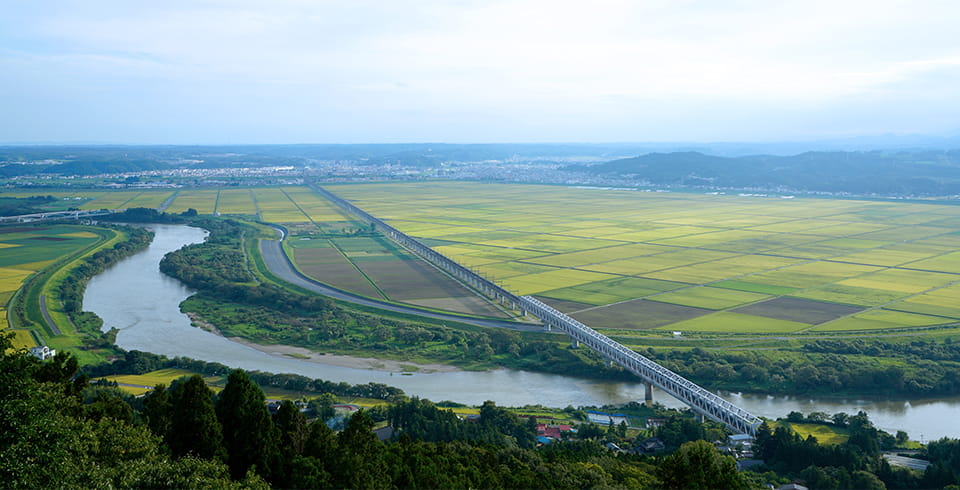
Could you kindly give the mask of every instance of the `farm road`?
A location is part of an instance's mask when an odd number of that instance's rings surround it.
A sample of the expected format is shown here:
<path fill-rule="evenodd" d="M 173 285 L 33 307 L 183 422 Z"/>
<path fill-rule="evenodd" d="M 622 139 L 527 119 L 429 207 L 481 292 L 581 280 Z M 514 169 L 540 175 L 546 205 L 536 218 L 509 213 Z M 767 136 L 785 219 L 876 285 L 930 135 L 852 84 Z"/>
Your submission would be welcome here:
<path fill-rule="evenodd" d="M 280 240 L 260 240 L 260 250 L 267 268 L 276 276 L 287 282 L 332 298 L 357 304 L 395 312 L 448 321 L 470 324 L 483 327 L 502 328 L 524 331 L 543 331 L 541 326 L 499 320 L 474 318 L 429 311 L 397 304 L 389 303 L 355 295 L 323 284 L 307 277 L 298 272 L 292 265 L 282 249 Z"/>
<path fill-rule="evenodd" d="M 53 335 L 58 336 L 62 334 L 58 327 L 53 320 L 49 313 L 47 308 L 46 299 L 45 295 L 40 295 L 39 300 L 40 309 L 43 317 L 49 328 L 50 328 Z"/>

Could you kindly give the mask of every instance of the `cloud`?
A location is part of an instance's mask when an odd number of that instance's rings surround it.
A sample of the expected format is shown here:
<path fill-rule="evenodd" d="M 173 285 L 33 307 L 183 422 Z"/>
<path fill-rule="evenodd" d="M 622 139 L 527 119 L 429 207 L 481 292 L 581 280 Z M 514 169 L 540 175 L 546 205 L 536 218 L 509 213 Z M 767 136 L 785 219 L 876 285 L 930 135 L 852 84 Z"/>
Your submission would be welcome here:
<path fill-rule="evenodd" d="M 956 77 L 960 46 L 953 40 L 960 4 L 945 1 L 913 2 L 886 0 L 735 1 L 731 2 L 598 0 L 594 2 L 519 0 L 386 2 L 369 0 L 346 2 L 303 0 L 184 0 L 161 3 L 52 1 L 15 6 L 0 24 L 0 62 L 15 67 L 0 84 L 0 93 L 17 91 L 18 107 L 32 107 L 42 118 L 44 102 L 57 94 L 57 113 L 78 119 L 93 106 L 114 106 L 118 114 L 141 99 L 163 99 L 167 107 L 199 108 L 210 126 L 218 112 L 236 133 L 257 134 L 257 128 L 282 126 L 284 120 L 323 126 L 308 115 L 323 112 L 355 136 L 370 127 L 366 140 L 394 137 L 384 120 L 405 124 L 402 132 L 412 138 L 436 140 L 429 135 L 543 140 L 623 137 L 641 133 L 674 140 L 718 136 L 741 139 L 776 129 L 784 139 L 822 127 L 831 133 L 939 127 L 949 123 L 934 100 L 960 100 Z M 854 110 L 862 117 L 836 117 L 840 110 Z M 150 110 L 164 110 L 144 105 L 141 118 L 151 120 Z M 735 125 L 716 113 L 733 110 Z M 155 127 L 162 128 L 168 118 L 156 116 Z M 902 101 L 920 101 L 907 110 Z M 249 125 L 237 127 L 237 117 Z"/>

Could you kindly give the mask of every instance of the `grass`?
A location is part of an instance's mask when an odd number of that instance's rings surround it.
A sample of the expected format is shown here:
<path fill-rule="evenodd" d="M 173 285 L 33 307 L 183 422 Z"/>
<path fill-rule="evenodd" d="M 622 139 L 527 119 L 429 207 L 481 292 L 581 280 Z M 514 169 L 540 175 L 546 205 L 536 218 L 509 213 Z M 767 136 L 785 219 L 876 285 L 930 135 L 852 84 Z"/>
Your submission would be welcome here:
<path fill-rule="evenodd" d="M 953 307 L 933 305 L 915 302 L 911 299 L 906 300 L 886 305 L 887 309 L 942 317 L 956 319 L 960 319 L 960 311 Z"/>
<path fill-rule="evenodd" d="M 919 293 L 955 282 L 960 281 L 960 275 L 913 270 L 895 269 L 888 269 L 838 282 L 841 285 L 892 291 L 903 293 Z"/>
<path fill-rule="evenodd" d="M 309 219 L 280 188 L 254 188 L 252 192 L 256 205 L 262 219 L 267 222 L 278 223 L 288 223 L 309 222 Z"/>
<path fill-rule="evenodd" d="M 439 251 L 518 292 L 584 305 L 603 306 L 644 298 L 729 312 L 754 298 L 791 296 L 829 304 L 839 303 L 893 310 L 929 317 L 960 317 L 960 292 L 950 286 L 960 275 L 960 209 L 954 206 L 873 201 L 814 199 L 781 200 L 728 196 L 564 188 L 557 186 L 452 182 L 330 184 L 333 191 L 411 235 L 425 239 Z M 264 220 L 303 228 L 303 234 L 339 233 L 357 226 L 347 216 L 305 187 L 180 190 L 171 211 L 186 207 L 229 214 L 258 214 Z M 85 207 L 99 208 L 112 203 L 161 202 L 172 191 L 57 191 L 56 197 L 79 200 Z M 338 244 L 352 263 L 361 264 L 410 258 L 403 253 L 344 241 Z M 912 327 L 917 317 L 854 317 L 858 327 Z M 317 239 L 290 244 L 294 250 L 327 246 Z M 688 285 L 707 286 L 665 294 L 659 287 L 674 289 Z M 771 335 L 782 331 L 783 325 L 771 325 Z M 319 275 L 324 264 L 308 263 Z M 688 320 L 684 309 L 676 321 Z M 310 263 L 309 253 L 300 257 Z"/>
<path fill-rule="evenodd" d="M 659 328 L 665 330 L 705 332 L 742 333 L 792 333 L 809 327 L 808 324 L 784 320 L 755 316 L 732 312 L 719 312 L 675 323 Z"/>
<path fill-rule="evenodd" d="M 731 308 L 745 304 L 759 301 L 772 297 L 764 294 L 709 287 L 695 287 L 657 295 L 649 298 L 650 300 L 715 310 Z"/>
<path fill-rule="evenodd" d="M 218 190 L 181 190 L 177 192 L 176 197 L 166 211 L 170 213 L 182 213 L 192 208 L 201 214 L 213 214 L 216 203 Z"/>
<path fill-rule="evenodd" d="M 107 379 L 121 383 L 148 386 L 155 386 L 162 383 L 168 386 L 175 380 L 185 376 L 189 376 L 195 373 L 188 370 L 176 368 L 168 368 L 147 373 L 140 375 L 117 375 L 108 377 Z"/>
<path fill-rule="evenodd" d="M 813 331 L 823 332 L 897 329 L 907 327 L 920 327 L 956 323 L 956 319 L 925 315 L 900 311 L 879 309 L 867 311 L 850 317 L 843 318 L 814 327 Z"/>
<path fill-rule="evenodd" d="M 538 186 L 435 182 L 423 183 L 338 184 L 331 190 L 415 236 L 443 238 L 434 246 L 463 264 L 474 267 L 520 294 L 532 294 L 583 305 L 602 306 L 644 297 L 676 304 L 727 310 L 761 298 L 789 295 L 821 302 L 873 306 L 891 303 L 946 309 L 952 295 L 930 291 L 953 281 L 949 270 L 914 271 L 890 267 L 925 265 L 960 267 L 960 257 L 950 247 L 960 243 L 954 234 L 960 226 L 960 211 L 951 206 L 859 201 L 750 199 L 733 196 L 704 196 L 678 193 L 664 194 Z M 640 285 L 616 284 L 610 275 L 635 280 L 655 280 L 711 286 L 659 295 Z M 798 325 L 770 324 L 772 334 Z M 608 274 L 599 276 L 564 274 L 562 270 Z M 536 256 L 515 258 L 509 255 L 517 251 Z M 469 251 L 479 245 L 487 248 L 478 254 Z M 530 269 L 532 264 L 561 270 Z M 916 317 L 903 317 L 905 327 Z"/>
<path fill-rule="evenodd" d="M 954 273 L 960 273 L 960 252 L 952 252 L 936 257 L 912 262 L 905 264 L 911 268 L 938 271 Z"/>
<path fill-rule="evenodd" d="M 907 293 L 885 290 L 848 286 L 840 284 L 829 284 L 794 293 L 790 296 L 820 301 L 863 306 L 878 306 L 893 302 L 908 296 Z"/>
<path fill-rule="evenodd" d="M 219 192 L 215 211 L 224 214 L 238 214 L 255 215 L 257 212 L 257 208 L 253 199 L 253 195 L 249 189 L 222 189 Z"/>
<path fill-rule="evenodd" d="M 0 261 L 5 267 L 0 268 L 0 295 L 6 298 L 0 311 L 3 315 L 3 327 L 12 322 L 16 328 L 16 346 L 23 347 L 37 346 L 39 341 L 57 349 L 71 349 L 81 362 L 96 362 L 103 359 L 100 353 L 78 349 L 82 344 L 82 340 L 61 308 L 56 289 L 70 269 L 77 266 L 82 258 L 102 248 L 116 243 L 123 235 L 112 230 L 68 225 L 41 226 L 14 226 L 0 227 L 0 243 L 13 244 L 18 246 L 0 248 Z M 39 304 L 41 294 L 46 297 L 47 310 L 53 321 L 60 329 L 61 335 L 55 336 L 42 316 Z M 23 305 L 23 313 L 8 319 L 7 304 L 19 303 Z"/>
<path fill-rule="evenodd" d="M 835 445 L 845 443 L 849 438 L 849 432 L 847 429 L 839 428 L 824 424 L 804 423 L 799 423 L 780 421 L 771 423 L 773 429 L 779 426 L 786 427 L 805 439 L 811 435 L 817 439 L 818 443 L 825 445 Z"/>
<path fill-rule="evenodd" d="M 684 284 L 645 278 L 627 277 L 617 277 L 603 281 L 598 281 L 539 293 L 540 296 L 595 305 L 604 305 L 660 293 L 686 286 Z"/>
<path fill-rule="evenodd" d="M 785 295 L 796 291 L 796 288 L 785 287 L 781 286 L 776 286 L 733 280 L 726 280 L 711 284 L 711 286 L 743 291 L 774 295 Z"/>
<path fill-rule="evenodd" d="M 593 272 L 567 269 L 542 272 L 506 279 L 502 282 L 508 290 L 516 291 L 520 295 L 529 295 L 556 288 L 570 287 L 592 282 L 603 281 L 615 277 L 610 275 Z"/>

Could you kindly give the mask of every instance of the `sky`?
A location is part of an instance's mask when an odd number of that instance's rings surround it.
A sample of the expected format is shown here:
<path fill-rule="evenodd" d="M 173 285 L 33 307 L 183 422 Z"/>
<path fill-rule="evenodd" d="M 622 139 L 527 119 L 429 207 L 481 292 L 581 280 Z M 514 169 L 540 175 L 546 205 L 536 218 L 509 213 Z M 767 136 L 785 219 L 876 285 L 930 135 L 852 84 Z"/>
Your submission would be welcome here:
<path fill-rule="evenodd" d="M 147 2 L 124 0 L 11 0 L 0 6 L 0 143 L 238 144 L 251 143 L 484 142 L 648 142 L 795 141 L 881 135 L 960 135 L 960 2 L 929 0 L 722 0 L 506 0 L 210 0 Z"/>

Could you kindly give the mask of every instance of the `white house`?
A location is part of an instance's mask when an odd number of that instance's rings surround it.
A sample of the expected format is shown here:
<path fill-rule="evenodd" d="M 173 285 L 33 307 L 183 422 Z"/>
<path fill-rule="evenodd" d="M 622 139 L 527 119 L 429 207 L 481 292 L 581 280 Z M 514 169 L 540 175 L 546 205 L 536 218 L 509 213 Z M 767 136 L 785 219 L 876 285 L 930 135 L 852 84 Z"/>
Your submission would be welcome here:
<path fill-rule="evenodd" d="M 51 349 L 47 346 L 39 346 L 37 347 L 33 347 L 29 349 L 30 354 L 36 357 L 41 360 L 44 360 L 56 356 L 56 349 Z"/>

